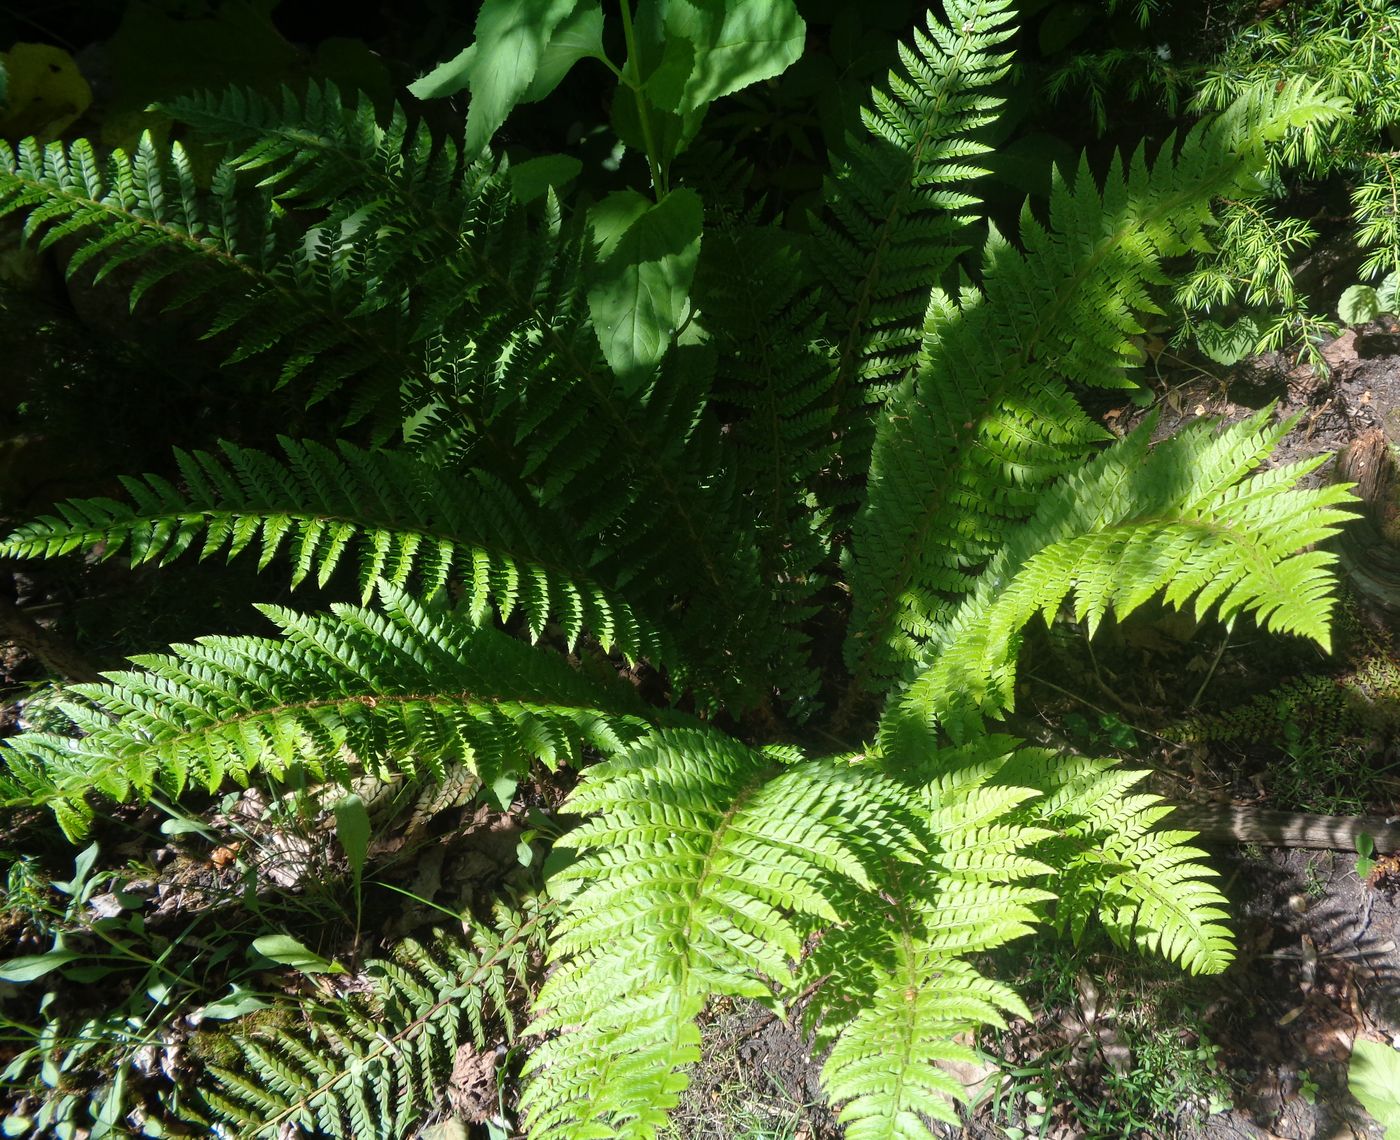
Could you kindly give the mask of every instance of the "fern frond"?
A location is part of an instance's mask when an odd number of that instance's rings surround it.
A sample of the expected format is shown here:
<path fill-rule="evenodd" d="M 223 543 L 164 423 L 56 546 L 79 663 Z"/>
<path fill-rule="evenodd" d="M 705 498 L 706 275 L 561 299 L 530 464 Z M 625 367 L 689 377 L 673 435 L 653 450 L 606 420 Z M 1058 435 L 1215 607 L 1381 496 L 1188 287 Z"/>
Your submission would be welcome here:
<path fill-rule="evenodd" d="M 271 605 L 261 610 L 283 633 L 280 638 L 208 637 L 165 654 L 132 659 L 139 670 L 109 673 L 105 683 L 73 686 L 64 711 L 87 734 L 77 739 L 33 732 L 5 742 L 2 796 L 11 804 L 48 804 L 71 838 L 85 833 L 92 811 L 85 799 L 90 792 L 123 802 L 156 791 L 176 797 L 191 783 L 212 789 L 262 770 L 276 778 L 296 764 L 319 776 L 341 776 L 352 763 L 372 772 L 439 775 L 452 764 L 465 764 L 485 780 L 523 775 L 532 760 L 575 763 L 584 743 L 610 753 L 638 736 L 645 724 L 627 688 L 610 689 L 570 668 L 564 661 L 497 632 L 428 610 L 386 585 L 380 611 L 337 605 L 332 614 L 305 616 Z"/>
<path fill-rule="evenodd" d="M 220 302 L 212 331 L 228 338 L 236 358 L 276 359 L 280 381 L 305 384 L 312 402 L 344 389 L 350 417 L 378 409 L 380 435 L 403 431 L 415 451 L 447 466 L 485 469 L 557 521 L 575 549 L 601 552 L 585 577 L 615 592 L 625 587 L 638 610 L 671 614 L 683 653 L 673 662 L 679 682 L 742 704 L 777 690 L 796 694 L 812 689 L 810 669 L 779 613 L 800 570 L 779 560 L 767 570 L 746 531 L 752 505 L 739 491 L 732 447 L 709 406 L 715 354 L 703 344 L 674 347 L 645 391 L 623 391 L 601 355 L 583 288 L 594 253 L 581 213 L 566 216 L 552 195 L 539 210 L 514 201 L 504 167 L 463 163 L 458 148 L 395 110 L 380 122 L 368 100 L 347 106 L 334 89 L 310 85 L 303 99 L 287 96 L 278 104 L 242 92 L 178 101 L 167 110 L 230 148 L 217 181 L 226 191 L 209 210 L 221 217 L 238 206 L 275 234 L 245 256 L 227 255 L 228 273 L 201 276 L 174 299 Z M 0 201 L 29 214 L 31 229 L 74 210 L 90 257 L 125 259 L 207 248 L 170 219 L 155 230 L 127 223 L 138 207 L 86 198 L 88 184 L 69 170 L 68 152 L 26 143 L 16 159 L 1 151 Z M 205 209 L 198 184 L 186 187 L 195 210 Z M 358 349 L 360 339 L 389 353 L 371 358 Z"/>
<path fill-rule="evenodd" d="M 951 1101 L 966 1099 L 962 1085 L 938 1063 L 974 1059 L 962 1038 L 987 1025 L 1003 1026 L 1006 1011 L 1026 1017 L 1025 1004 L 1008 986 L 981 975 L 966 958 L 1031 933 L 1053 896 L 1036 884 L 1052 870 L 1032 852 L 1053 834 L 1028 815 L 1024 804 L 1039 793 L 1000 775 L 1016 754 L 1016 740 L 986 736 L 964 748 L 937 750 L 899 776 L 919 782 L 916 811 L 926 851 L 913 863 L 886 870 L 879 902 L 873 900 L 839 927 L 826 932 L 803 967 L 802 978 L 827 978 L 806 1013 L 821 1042 L 836 1038 L 821 1077 L 833 1102 L 847 1102 L 839 1117 L 851 1137 L 921 1140 L 931 1134 L 921 1118 L 955 1121 Z"/>
<path fill-rule="evenodd" d="M 370 992 L 319 1005 L 301 1028 L 231 1032 L 244 1065 L 237 1072 L 226 1066 L 210 1065 L 212 1080 L 201 1087 L 201 1099 L 217 1120 L 215 1135 L 260 1140 L 285 1136 L 290 1128 L 338 1140 L 408 1140 L 437 1110 L 461 1046 L 487 1051 L 495 1025 L 503 1024 L 507 1041 L 515 1038 L 512 993 L 526 991 L 530 958 L 543 951 L 547 906 L 522 914 L 497 907 L 498 932 L 476 924 L 470 944 L 442 935 L 427 945 L 408 938 L 394 946 L 393 958 L 366 963 Z"/>
<path fill-rule="evenodd" d="M 146 134 L 132 155 L 119 150 L 102 159 L 87 140 L 41 146 L 30 138 L 14 148 L 0 141 L 0 216 L 23 212 L 26 235 L 37 238 L 41 250 L 67 238 L 75 242 L 65 269 L 70 275 L 89 267 L 99 282 L 120 269 L 133 306 L 158 284 L 172 308 L 219 302 L 209 333 L 232 333 L 231 362 L 272 353 L 279 356 L 278 379 L 308 384 L 314 399 L 324 396 L 353 376 L 366 377 L 367 393 L 359 402 L 361 411 L 395 396 L 400 377 L 412 374 L 419 365 L 392 330 L 394 315 L 387 296 L 375 304 L 364 268 L 352 244 L 333 226 L 304 237 L 276 218 L 265 195 L 239 185 L 232 166 L 220 163 L 205 186 L 179 142 L 163 154 Z"/>
<path fill-rule="evenodd" d="M 713 732 L 675 731 L 656 734 L 587 772 L 567 808 L 594 816 L 560 842 L 581 852 L 578 860 L 552 877 L 551 892 L 564 893 L 565 913 L 553 932 L 552 954 L 559 962 L 540 993 L 533 1033 L 558 1032 L 527 1061 L 526 1115 L 533 1136 L 652 1136 L 688 1080 L 681 1070 L 698 1058 L 699 1035 L 693 1023 L 709 994 L 727 994 L 771 1002 L 774 990 L 792 986 L 791 968 L 815 922 L 836 922 L 844 895 L 872 884 L 872 871 L 882 858 L 908 856 L 916 841 L 899 815 L 909 807 L 901 791 L 875 774 L 835 760 L 784 764 Z"/>
<path fill-rule="evenodd" d="M 1072 597 L 1075 614 L 1093 630 L 1111 607 L 1121 618 L 1159 593 L 1174 607 L 1191 603 L 1198 618 L 1213 607 L 1225 621 L 1249 612 L 1267 629 L 1307 636 L 1326 647 L 1334 581 L 1329 570 L 1336 556 L 1309 548 L 1335 532 L 1352 515 L 1340 507 L 1352 497 L 1342 484 L 1300 491 L 1296 483 L 1326 460 L 1326 455 L 1249 476 L 1291 427 L 1289 422 L 1267 425 L 1272 408 L 1218 433 L 1207 423 L 1196 424 L 1149 451 L 1150 420 L 1080 471 L 1045 492 L 1033 517 L 1009 536 L 972 593 L 938 633 L 936 657 L 899 700 L 881 730 L 887 752 L 898 752 L 898 733 L 911 729 L 918 735 L 938 723 L 958 739 L 981 731 L 984 718 L 995 718 L 1011 708 L 1020 629 L 1038 612 L 1052 620 L 1066 596 Z"/>
<path fill-rule="evenodd" d="M 666 659 L 656 622 L 639 619 L 626 601 L 587 576 L 588 556 L 580 553 L 572 564 L 571 537 L 559 519 L 550 534 L 541 533 L 542 512 L 484 473 L 456 473 L 400 453 L 362 450 L 342 441 L 336 449 L 283 438 L 285 461 L 225 442 L 222 454 L 176 451 L 181 486 L 155 475 L 123 479 L 131 505 L 100 499 L 65 502 L 52 514 L 24 525 L 0 546 L 0 556 L 49 557 L 102 545 L 105 558 L 129 549 L 131 561 L 167 563 L 194 548 L 200 558 L 258 550 L 261 567 L 280 554 L 291 560 L 293 587 L 312 576 L 323 587 L 342 561 L 356 561 L 362 598 L 368 601 L 379 579 L 402 589 L 413 578 L 429 601 L 451 582 L 463 591 L 471 619 L 480 624 L 493 604 L 502 622 L 521 610 L 532 637 L 538 639 L 550 619 L 558 623 L 571 646 L 586 628 L 608 650 L 615 646 L 630 659 Z"/>
<path fill-rule="evenodd" d="M 1161 153 L 1151 165 L 1140 152 L 1125 166 L 1114 163 L 1101 190 L 1084 163 L 1072 181 L 1055 180 L 1048 229 L 1026 211 L 1020 227 L 1024 253 L 993 232 L 984 258 L 984 292 L 967 286 L 958 300 L 936 289 L 929 306 L 918 367 L 881 415 L 866 504 L 857 520 L 851 582 L 855 605 L 846 656 L 860 689 L 882 678 L 907 676 L 974 584 L 977 574 L 1017 524 L 1031 515 L 1045 486 L 1074 470 L 1106 435 L 1082 410 L 1071 393 L 1076 386 L 1120 387 L 1135 356 L 1132 338 L 1142 331 L 1137 314 L 1157 309 L 1150 288 L 1163 282 L 1161 258 L 1205 248 L 1213 197 L 1229 191 L 1247 196 L 1263 139 L 1294 123 L 1334 116 L 1337 109 L 1309 91 L 1292 88 L 1258 95 L 1189 134 L 1177 154 Z"/>
<path fill-rule="evenodd" d="M 849 152 L 824 188 L 831 216 L 817 221 L 819 266 L 832 298 L 827 310 L 845 323 L 832 328 L 838 347 L 834 396 L 842 428 L 868 420 L 867 404 L 881 401 L 915 361 L 928 293 L 970 241 L 968 229 L 978 202 L 969 185 L 983 172 L 976 160 L 990 149 L 976 132 L 994 119 L 1002 101 L 989 90 L 1007 71 L 1010 55 L 1001 50 L 1014 32 L 1012 5 L 1004 0 L 952 0 L 944 6 L 946 24 L 930 12 L 925 33 L 915 30 L 912 44 L 900 44 L 901 70 L 889 74 L 886 89 L 875 88 L 862 117 L 870 137 L 849 141 Z M 859 440 L 842 450 L 854 472 L 862 469 Z"/>
<path fill-rule="evenodd" d="M 982 1025 L 1005 1026 L 1004 1012 L 1030 1017 L 1023 1001 L 1008 987 L 983 976 L 966 963 L 916 946 L 900 946 L 893 968 L 879 977 L 873 1000 L 839 1037 L 822 1069 L 822 1086 L 833 1102 L 847 1102 L 838 1116 L 850 1140 L 926 1140 L 933 1135 L 923 1118 L 959 1123 L 949 1101 L 967 1101 L 965 1088 L 952 1074 L 938 1067 L 940 1062 L 977 1063 L 978 1054 L 954 1038 Z"/>
<path fill-rule="evenodd" d="M 1190 845 L 1194 833 L 1154 829 L 1171 812 L 1157 796 L 1130 792 L 1146 773 L 1121 769 L 1116 762 L 1026 748 L 1017 750 L 997 778 L 1013 786 L 1031 786 L 1045 793 L 1025 806 L 1020 820 L 1046 828 L 1052 835 L 1031 850 L 1056 870 L 1054 924 L 1078 940 L 1092 917 L 1097 917 L 1113 940 L 1126 949 L 1135 947 L 1158 953 L 1196 974 L 1220 973 L 1233 958 L 1233 938 L 1224 924 L 1226 900 L 1213 881 L 1217 874 L 1205 864 L 1205 853 Z"/>

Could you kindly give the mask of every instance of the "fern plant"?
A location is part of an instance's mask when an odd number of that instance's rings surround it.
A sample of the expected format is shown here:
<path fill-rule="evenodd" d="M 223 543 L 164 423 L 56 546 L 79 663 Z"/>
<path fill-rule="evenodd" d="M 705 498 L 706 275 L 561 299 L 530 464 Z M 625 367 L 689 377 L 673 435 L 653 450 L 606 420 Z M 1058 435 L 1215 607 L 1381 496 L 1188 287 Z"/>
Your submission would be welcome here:
<path fill-rule="evenodd" d="M 627 60 L 607 60 L 597 5 L 564 2 L 524 27 L 505 0 L 487 0 L 473 46 L 414 87 L 424 97 L 470 88 L 471 112 L 461 141 L 318 87 L 276 105 L 242 92 L 176 102 L 168 110 L 225 155 L 206 181 L 177 146 L 99 158 L 86 142 L 0 149 L 0 204 L 42 245 L 68 249 L 70 272 L 122 272 L 132 295 L 203 309 L 235 361 L 268 363 L 281 381 L 377 422 L 374 447 L 286 440 L 281 458 L 237 448 L 177 455 L 178 474 L 127 481 L 128 500 L 73 501 L 11 535 L 4 553 L 30 558 L 92 548 L 151 561 L 258 553 L 259 565 L 359 598 L 317 615 L 264 606 L 277 637 L 205 637 L 68 692 L 72 733 L 31 732 L 6 745 L 1 791 L 9 805 L 51 805 L 69 836 L 84 834 L 98 805 L 267 776 L 334 781 L 365 770 L 427 781 L 463 763 L 496 788 L 528 778 L 534 760 L 583 768 L 551 866 L 550 968 L 536 998 L 521 1113 L 533 1137 L 654 1136 L 699 1054 L 698 1016 L 716 993 L 801 1011 L 824 1054 L 823 1083 L 853 1138 L 924 1136 L 961 1092 L 938 1063 L 970 1056 L 961 1035 L 1028 1012 L 1010 987 L 979 972 L 979 955 L 1048 922 L 1076 936 L 1097 921 L 1116 939 L 1209 974 L 1230 961 L 1222 899 L 1188 834 L 1161 826 L 1168 810 L 1110 762 L 1032 748 L 997 727 L 1012 714 L 1022 629 L 1067 605 L 1092 627 L 1154 598 L 1327 643 L 1332 556 L 1314 548 L 1347 518 L 1345 487 L 1302 485 L 1320 461 L 1268 469 L 1268 455 L 1288 428 L 1265 412 L 1229 429 L 1200 424 L 1153 448 L 1150 423 L 1116 441 L 1079 402 L 1086 389 L 1126 387 L 1143 321 L 1167 300 L 1169 260 L 1210 251 L 1217 198 L 1255 198 L 1272 141 L 1337 122 L 1345 103 L 1300 84 L 1255 89 L 1178 141 L 1055 177 L 1049 211 L 1000 229 L 984 215 L 976 191 L 1014 26 L 1009 0 L 951 0 L 910 42 L 827 184 L 829 211 L 801 232 L 705 211 L 678 162 L 713 99 L 781 71 L 801 47 L 801 20 L 786 2 L 763 6 L 770 23 L 657 3 L 622 9 Z M 232 1078 L 211 1103 L 232 1120 L 266 1112 L 332 1134 L 403 1135 L 403 1082 L 436 1080 L 434 1043 L 411 1079 L 356 1013 L 318 1050 L 288 1040 L 244 1051 L 269 1088 Z M 651 185 L 589 201 L 527 191 L 487 143 L 517 102 L 544 97 L 570 66 L 596 56 L 617 76 L 616 130 L 645 154 Z"/>
<path fill-rule="evenodd" d="M 216 1135 L 254 1138 L 283 1136 L 291 1129 L 333 1137 L 384 1138 L 412 1135 L 452 1073 L 458 1050 L 465 1045 L 483 1054 L 491 1048 L 490 1018 L 502 1020 L 508 1040 L 516 1035 L 515 1018 L 534 954 L 540 952 L 546 912 L 521 913 L 498 905 L 494 925 L 475 924 L 469 944 L 440 933 L 429 945 L 408 938 L 394 947 L 391 958 L 368 962 L 369 994 L 344 998 L 322 1009 L 310 1011 L 305 1023 L 290 1031 L 280 1026 L 260 1032 L 255 1027 L 234 1039 L 239 1066 L 210 1064 L 213 1080 L 202 1093 Z"/>

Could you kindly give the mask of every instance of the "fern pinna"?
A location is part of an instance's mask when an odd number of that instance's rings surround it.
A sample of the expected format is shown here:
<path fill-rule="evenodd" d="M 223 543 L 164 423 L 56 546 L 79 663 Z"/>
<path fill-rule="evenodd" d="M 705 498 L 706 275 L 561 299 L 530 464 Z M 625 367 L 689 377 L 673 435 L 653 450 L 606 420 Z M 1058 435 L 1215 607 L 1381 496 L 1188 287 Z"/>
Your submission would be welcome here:
<path fill-rule="evenodd" d="M 317 616 L 266 606 L 277 637 L 206 637 L 67 693 L 71 732 L 30 732 L 5 746 L 6 802 L 50 805 L 72 837 L 88 829 L 97 804 L 265 777 L 336 780 L 364 770 L 428 781 L 463 763 L 495 787 L 529 778 L 532 761 L 583 766 L 551 864 L 551 964 L 537 998 L 519 1112 L 534 1137 L 655 1136 L 700 1050 L 697 1018 L 716 993 L 799 1011 L 824 1056 L 823 1085 L 852 1137 L 923 1137 L 963 1094 L 939 1063 L 969 1058 L 965 1034 L 1028 1013 L 1014 991 L 979 970 L 980 955 L 1049 922 L 1077 938 L 1095 921 L 1113 938 L 1210 974 L 1231 959 L 1222 899 L 1188 834 L 1161 826 L 1168 811 L 1111 762 L 1033 748 L 994 730 L 1011 714 L 1023 627 L 1068 607 L 1091 628 L 1152 598 L 1328 643 L 1332 556 L 1315 547 L 1346 519 L 1344 487 L 1301 487 L 1320 461 L 1266 468 L 1287 427 L 1266 411 L 1223 431 L 1203 422 L 1154 447 L 1150 423 L 1115 441 L 1078 402 L 1085 388 L 1127 387 L 1144 314 L 1157 312 L 1170 260 L 1209 249 L 1216 198 L 1255 195 L 1269 139 L 1335 121 L 1344 105 L 1298 85 L 1258 91 L 1155 152 L 1056 175 L 1048 206 L 1001 230 L 981 212 L 976 183 L 1015 24 L 1001 0 L 952 0 L 909 45 L 833 174 L 812 238 L 728 216 L 688 231 L 692 189 L 629 191 L 623 221 L 568 205 L 555 190 L 519 195 L 506 162 L 318 87 L 278 103 L 239 93 L 185 100 L 169 109 L 199 137 L 228 148 L 211 177 L 197 178 L 179 147 L 99 158 L 86 142 L 0 150 L 0 211 L 24 213 L 28 233 L 71 251 L 68 270 L 130 268 L 133 294 L 211 310 L 208 327 L 241 360 L 376 423 L 370 446 L 285 440 L 281 458 L 240 447 L 177 454 L 175 472 L 126 480 L 127 498 L 72 501 L 12 534 L 3 550 L 23 558 L 92 550 L 145 562 L 257 551 L 261 565 L 357 597 Z M 221 1070 L 210 1103 L 231 1120 L 258 1110 L 332 1134 L 403 1135 L 401 1058 L 376 1046 L 358 1013 L 327 1047 L 245 1045 L 248 1062 L 278 1076 L 268 1092 Z M 641 61 L 618 73 L 668 128 L 650 167 L 660 177 L 705 100 L 644 76 Z M 625 345 L 598 314 L 619 311 L 618 275 L 634 305 L 626 319 L 665 334 Z M 830 755 L 791 742 L 859 738 L 868 743 Z M 850 593 L 843 645 L 820 638 Z M 568 51 L 588 56 L 586 4 Z M 490 85 L 467 53 L 462 84 Z M 478 35 L 501 35 L 489 2 Z"/>

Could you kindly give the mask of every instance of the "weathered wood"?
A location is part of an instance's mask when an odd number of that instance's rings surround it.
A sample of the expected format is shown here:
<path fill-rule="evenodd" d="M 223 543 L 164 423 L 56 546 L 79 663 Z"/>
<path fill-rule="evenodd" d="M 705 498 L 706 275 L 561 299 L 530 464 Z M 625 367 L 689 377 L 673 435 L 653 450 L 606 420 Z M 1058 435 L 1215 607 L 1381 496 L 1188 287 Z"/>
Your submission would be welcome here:
<path fill-rule="evenodd" d="M 1271 847 L 1356 851 L 1356 840 L 1363 834 L 1370 836 L 1377 852 L 1386 853 L 1400 850 L 1400 818 L 1392 821 L 1382 817 L 1349 817 L 1269 810 L 1233 805 L 1194 805 L 1176 805 L 1176 810 L 1162 821 L 1162 826 L 1197 831 L 1205 842 L 1255 843 Z"/>

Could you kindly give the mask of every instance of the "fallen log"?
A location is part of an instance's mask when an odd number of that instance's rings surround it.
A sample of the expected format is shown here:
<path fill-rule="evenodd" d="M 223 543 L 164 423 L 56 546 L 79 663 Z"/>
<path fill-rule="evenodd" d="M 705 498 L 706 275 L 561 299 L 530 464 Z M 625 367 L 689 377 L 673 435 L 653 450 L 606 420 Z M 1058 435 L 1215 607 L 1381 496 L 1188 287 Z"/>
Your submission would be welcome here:
<path fill-rule="evenodd" d="M 1355 851 L 1358 837 L 1369 835 L 1378 854 L 1400 850 L 1400 817 L 1351 817 L 1271 810 L 1235 805 L 1175 805 L 1173 813 L 1162 821 L 1162 826 L 1198 832 L 1202 841 L 1213 843 L 1253 843 L 1273 847 Z"/>

